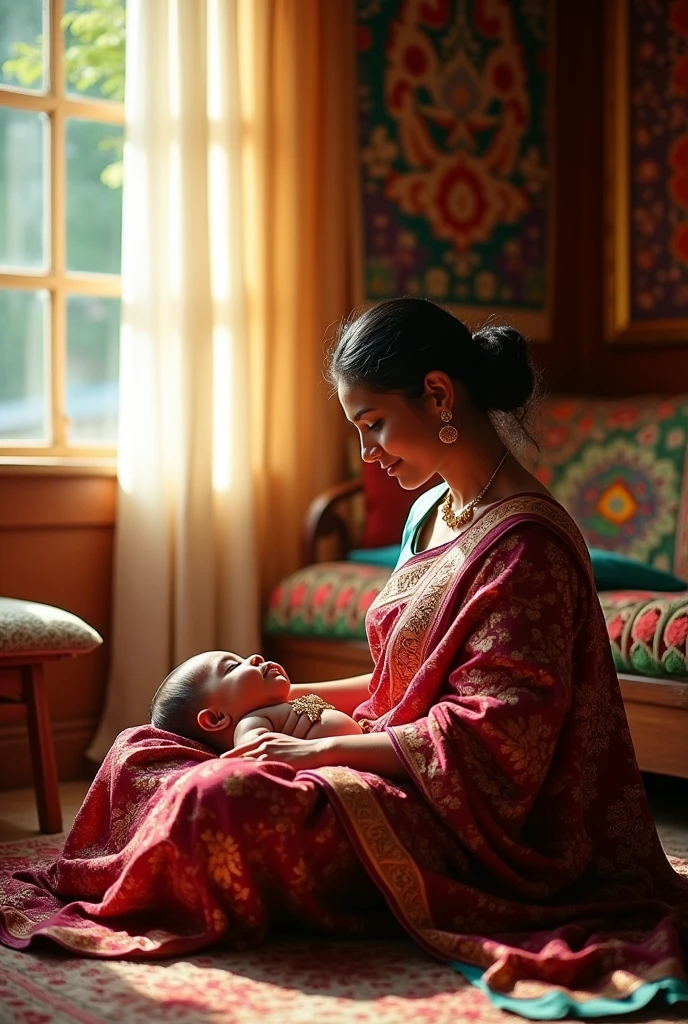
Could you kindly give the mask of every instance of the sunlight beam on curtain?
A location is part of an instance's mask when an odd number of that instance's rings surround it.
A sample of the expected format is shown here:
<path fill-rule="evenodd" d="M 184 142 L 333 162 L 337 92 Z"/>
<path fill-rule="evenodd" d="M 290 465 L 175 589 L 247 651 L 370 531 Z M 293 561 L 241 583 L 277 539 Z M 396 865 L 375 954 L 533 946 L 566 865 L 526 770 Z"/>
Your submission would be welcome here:
<path fill-rule="evenodd" d="M 352 268 L 355 182 L 353 0 L 128 0 L 125 184 L 123 203 L 123 302 L 120 463 L 114 578 L 112 652 L 105 713 L 88 755 L 100 760 L 119 729 L 148 721 L 150 698 L 171 667 L 197 651 L 218 648 L 249 654 L 258 650 L 261 600 L 279 576 L 298 567 L 303 515 L 316 493 L 341 478 L 344 469 L 343 420 L 321 379 L 324 332 L 358 301 Z"/>

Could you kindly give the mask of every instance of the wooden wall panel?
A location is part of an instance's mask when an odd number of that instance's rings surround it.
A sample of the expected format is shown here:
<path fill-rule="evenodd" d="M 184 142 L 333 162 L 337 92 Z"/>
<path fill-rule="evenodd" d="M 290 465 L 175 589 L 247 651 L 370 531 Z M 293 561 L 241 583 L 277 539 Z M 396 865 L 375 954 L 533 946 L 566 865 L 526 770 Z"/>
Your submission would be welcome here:
<path fill-rule="evenodd" d="M 101 648 L 83 657 L 47 663 L 46 677 L 60 779 L 79 778 L 93 769 L 83 755 L 91 739 L 103 705 L 109 658 L 113 548 L 116 502 L 116 479 L 111 476 L 13 474 L 0 473 L 0 594 L 59 606 L 76 614 L 91 624 L 105 639 Z M 32 785 L 31 767 L 24 723 L 16 709 L 0 707 L 0 789 Z"/>

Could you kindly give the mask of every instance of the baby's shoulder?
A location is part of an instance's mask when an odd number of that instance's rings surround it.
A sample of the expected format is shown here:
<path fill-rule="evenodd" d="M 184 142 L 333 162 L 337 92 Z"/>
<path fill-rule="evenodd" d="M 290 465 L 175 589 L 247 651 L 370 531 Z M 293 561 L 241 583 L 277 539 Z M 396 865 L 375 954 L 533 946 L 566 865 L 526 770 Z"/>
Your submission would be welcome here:
<path fill-rule="evenodd" d="M 285 724 L 291 710 L 291 704 L 288 702 L 284 702 L 258 708 L 250 712 L 239 721 L 243 724 L 248 724 L 251 720 L 260 719 L 266 719 L 271 723 L 273 731 L 280 731 Z"/>

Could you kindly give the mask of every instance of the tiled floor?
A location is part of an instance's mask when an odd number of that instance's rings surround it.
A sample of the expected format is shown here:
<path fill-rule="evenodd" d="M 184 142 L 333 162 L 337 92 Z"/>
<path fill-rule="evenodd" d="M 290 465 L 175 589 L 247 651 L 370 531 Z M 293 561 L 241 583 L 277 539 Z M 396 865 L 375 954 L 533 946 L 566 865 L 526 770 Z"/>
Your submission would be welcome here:
<path fill-rule="evenodd" d="M 671 835 L 671 848 L 669 852 L 688 856 L 688 779 L 679 779 L 656 775 L 645 775 L 644 779 L 647 792 L 660 833 Z M 0 792 L 0 842 L 39 834 L 33 790 L 18 790 Z M 61 784 L 60 788 L 63 816 L 63 828 L 69 828 L 90 785 L 88 779 Z M 677 845 L 683 849 L 675 849 Z"/>

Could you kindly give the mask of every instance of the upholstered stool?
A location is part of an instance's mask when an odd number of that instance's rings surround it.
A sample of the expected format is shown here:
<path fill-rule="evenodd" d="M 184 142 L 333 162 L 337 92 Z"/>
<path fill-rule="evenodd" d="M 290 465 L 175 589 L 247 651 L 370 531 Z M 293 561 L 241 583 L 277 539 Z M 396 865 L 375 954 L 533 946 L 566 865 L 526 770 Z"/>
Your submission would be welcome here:
<path fill-rule="evenodd" d="M 25 705 L 40 828 L 43 833 L 60 832 L 62 827 L 58 783 L 53 743 L 44 681 L 43 664 L 50 660 L 87 653 L 103 642 L 100 635 L 77 616 L 52 606 L 16 599 L 0 597 L 0 701 Z"/>

